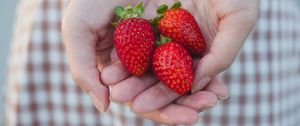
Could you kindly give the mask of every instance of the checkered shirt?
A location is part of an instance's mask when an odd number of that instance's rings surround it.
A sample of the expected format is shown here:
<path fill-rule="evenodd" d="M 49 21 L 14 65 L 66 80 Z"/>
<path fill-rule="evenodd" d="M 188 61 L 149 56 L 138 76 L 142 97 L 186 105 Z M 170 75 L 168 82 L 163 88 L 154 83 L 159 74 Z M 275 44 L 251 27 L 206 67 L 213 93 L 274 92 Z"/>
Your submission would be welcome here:
<path fill-rule="evenodd" d="M 10 58 L 8 62 L 9 68 L 7 81 L 5 119 L 5 125 L 10 126 L 158 126 L 161 124 L 139 117 L 130 111 L 129 108 L 123 105 L 112 103 L 111 107 L 107 113 L 99 113 L 93 105 L 88 95 L 80 90 L 75 84 L 71 77 L 67 64 L 65 51 L 62 43 L 61 24 L 64 9 L 67 4 L 66 0 L 24 0 L 19 4 L 17 13 L 13 41 L 11 44 L 11 49 Z M 241 52 L 238 56 L 233 65 L 222 75 L 223 79 L 230 88 L 230 99 L 218 103 L 216 107 L 199 115 L 200 120 L 194 125 L 201 126 L 300 126 L 300 7 L 296 0 L 260 0 L 260 16 L 256 28 L 247 40 Z"/>

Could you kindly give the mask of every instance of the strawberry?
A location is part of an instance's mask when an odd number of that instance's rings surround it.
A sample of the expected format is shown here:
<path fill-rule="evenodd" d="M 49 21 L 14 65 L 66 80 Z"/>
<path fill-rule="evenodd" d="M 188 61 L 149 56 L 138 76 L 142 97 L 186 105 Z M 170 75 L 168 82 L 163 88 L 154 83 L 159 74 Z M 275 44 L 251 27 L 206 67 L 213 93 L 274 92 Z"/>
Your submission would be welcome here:
<path fill-rule="evenodd" d="M 117 7 L 115 9 L 117 16 L 121 17 L 120 22 L 114 23 L 116 26 L 114 33 L 114 45 L 118 56 L 120 60 L 128 71 L 134 75 L 138 76 L 142 76 L 148 69 L 150 67 L 152 55 L 155 46 L 154 44 L 155 38 L 155 34 L 153 29 L 151 25 L 148 20 L 140 18 L 141 14 L 144 11 L 141 3 L 134 8 L 128 7 L 127 8 Z"/>
<path fill-rule="evenodd" d="M 191 53 L 200 55 L 204 50 L 205 48 L 205 42 L 197 22 L 196 21 L 192 14 L 186 10 L 182 8 L 180 8 L 181 4 L 182 3 L 178 2 L 174 4 L 172 8 L 168 9 L 168 5 L 164 5 L 160 6 L 157 10 L 157 13 L 160 14 L 157 24 L 158 31 L 163 35 L 170 38 L 183 46 L 191 52 Z"/>
<path fill-rule="evenodd" d="M 179 44 L 177 42 L 171 41 L 156 48 L 153 55 L 152 64 L 153 70 L 155 74 L 165 85 L 178 94 L 184 94 L 190 90 L 192 86 L 193 76 L 192 62 L 192 58 L 188 51 L 183 47 Z"/>

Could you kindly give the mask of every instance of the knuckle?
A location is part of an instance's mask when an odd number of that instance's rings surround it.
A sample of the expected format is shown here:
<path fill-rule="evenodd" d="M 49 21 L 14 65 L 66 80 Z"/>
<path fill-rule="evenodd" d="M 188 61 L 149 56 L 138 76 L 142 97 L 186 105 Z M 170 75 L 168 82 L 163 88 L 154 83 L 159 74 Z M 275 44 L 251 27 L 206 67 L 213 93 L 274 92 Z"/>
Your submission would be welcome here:
<path fill-rule="evenodd" d="M 120 96 L 118 90 L 114 85 L 111 89 L 111 93 L 110 96 L 111 94 L 111 99 L 116 102 L 125 102 L 123 101 L 122 101 L 120 97 L 118 96 Z"/>
<path fill-rule="evenodd" d="M 222 61 L 224 62 L 219 62 L 218 66 L 219 66 L 220 71 L 223 71 L 227 69 L 231 66 L 231 61 L 226 61 L 228 62 L 224 61 L 226 62 Z"/>

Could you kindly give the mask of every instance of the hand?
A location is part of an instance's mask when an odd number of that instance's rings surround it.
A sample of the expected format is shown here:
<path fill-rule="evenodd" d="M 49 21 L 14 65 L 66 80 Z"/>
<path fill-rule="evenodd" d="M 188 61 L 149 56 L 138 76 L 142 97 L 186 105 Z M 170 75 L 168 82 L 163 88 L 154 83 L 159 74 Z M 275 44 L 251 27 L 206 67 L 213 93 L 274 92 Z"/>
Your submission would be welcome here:
<path fill-rule="evenodd" d="M 205 89 L 201 91 L 198 91 L 193 94 L 189 94 L 181 96 L 178 95 L 165 86 L 154 77 L 152 73 L 149 72 L 145 75 L 141 77 L 131 76 L 129 72 L 127 72 L 121 62 L 119 61 L 115 51 L 113 51 L 111 56 L 114 63 L 104 68 L 102 75 L 103 81 L 108 84 L 111 89 L 111 96 L 113 100 L 123 103 L 127 103 L 132 110 L 141 116 L 161 123 L 170 124 L 192 124 L 196 122 L 198 118 L 198 114 L 197 113 L 208 109 L 214 106 L 217 102 L 217 96 L 222 100 L 229 96 L 226 85 L 216 76 Z M 199 62 L 199 59 L 194 59 L 194 63 Z M 119 75 L 117 76 L 110 76 L 112 75 Z"/>
<path fill-rule="evenodd" d="M 160 123 L 171 124 L 191 124 L 195 123 L 198 119 L 198 112 L 201 112 L 211 108 L 217 103 L 217 98 L 215 92 L 216 92 L 218 96 L 227 96 L 227 90 L 226 86 L 217 79 L 214 79 L 204 91 L 199 91 L 191 95 L 178 96 L 171 91 L 164 87 L 160 82 L 157 86 L 147 93 L 140 95 L 134 100 L 134 96 L 142 92 L 146 88 L 150 85 L 155 85 L 151 83 L 151 75 L 146 75 L 145 77 L 139 78 L 134 77 L 126 79 L 125 81 L 116 85 L 111 86 L 113 91 L 112 98 L 117 101 L 122 101 L 127 102 L 130 108 L 137 112 L 136 108 L 133 108 L 133 101 L 141 112 L 142 109 L 148 109 L 149 106 L 152 111 L 144 113 L 136 113 L 141 116 L 152 120 Z M 154 110 L 152 108 L 160 108 Z M 173 102 L 177 97 L 178 99 Z"/>
<path fill-rule="evenodd" d="M 113 7 L 117 5 L 125 5 L 132 4 L 129 0 L 115 1 L 111 1 L 105 0 L 99 1 L 93 0 L 95 1 L 71 1 L 66 11 L 65 16 L 63 22 L 63 35 L 71 71 L 73 77 L 81 88 L 89 93 L 92 97 L 94 103 L 98 109 L 103 111 L 107 109 L 109 103 L 108 98 L 108 88 L 102 84 L 99 78 L 100 72 L 104 66 L 110 63 L 110 54 L 112 47 L 112 27 L 109 25 L 113 18 Z M 146 8 L 149 13 L 144 15 L 147 17 L 154 17 L 154 9 L 157 4 L 164 3 L 169 3 L 172 1 L 165 1 L 160 1 L 160 3 L 150 2 Z M 111 71 L 118 70 L 123 68 L 117 67 L 113 67 Z M 188 1 L 183 3 L 185 7 L 189 3 L 194 1 Z M 239 33 L 239 35 L 243 35 L 240 38 L 246 37 L 245 32 L 243 33 L 245 34 Z M 113 80 L 121 77 L 123 76 L 114 76 Z M 246 28 L 246 30 L 241 31 L 248 31 L 249 32 L 251 28 Z M 204 32 L 205 36 L 210 33 L 211 32 Z M 215 36 L 211 37 L 207 37 L 206 39 L 209 40 Z M 229 17 L 225 16 L 221 19 L 227 19 L 224 17 Z M 215 88 L 207 88 L 211 90 Z M 105 81 L 105 74 L 103 77 Z M 256 10 L 255 6 L 253 10 Z M 209 29 L 204 31 L 210 31 Z M 116 83 L 121 81 L 115 81 Z M 212 85 L 207 87 L 213 87 Z M 166 122 L 165 120 L 160 122 Z M 176 121 L 172 122 L 176 124 Z M 200 24 L 202 30 L 202 25 Z M 122 79 L 123 81 L 126 77 Z M 247 27 L 251 27 L 251 25 Z M 249 12 L 245 13 L 248 14 Z"/>
<path fill-rule="evenodd" d="M 66 48 L 67 56 L 70 67 L 71 73 L 73 78 L 79 86 L 91 96 L 93 102 L 99 111 L 104 111 L 108 108 L 109 104 L 109 91 L 107 87 L 101 83 L 100 78 L 100 72 L 104 66 L 110 63 L 110 55 L 112 48 L 112 40 L 113 28 L 110 24 L 113 20 L 114 13 L 113 12 L 114 6 L 121 5 L 126 5 L 131 4 L 129 0 L 116 0 L 112 1 L 108 0 L 95 0 L 83 1 L 71 0 L 66 10 L 62 23 L 62 28 L 64 43 Z"/>
<path fill-rule="evenodd" d="M 167 88 L 150 75 L 145 75 L 144 77 L 140 78 L 135 77 L 126 72 L 120 62 L 111 65 L 105 68 L 101 76 L 104 83 L 112 85 L 112 99 L 121 102 L 130 102 L 130 105 L 135 112 L 140 113 L 150 119 L 164 123 L 173 124 L 179 124 L 183 123 L 190 124 L 194 122 L 195 116 L 192 112 L 215 104 L 217 95 L 221 99 L 228 97 L 226 86 L 219 80 L 215 76 L 230 66 L 243 44 L 248 35 L 254 26 L 258 13 L 258 1 L 252 1 L 248 0 L 244 1 L 232 0 L 225 1 L 213 0 L 207 0 L 201 1 L 192 0 L 188 1 L 182 1 L 183 8 L 188 9 L 195 17 L 205 37 L 208 47 L 208 49 L 204 57 L 200 61 L 195 61 L 196 63 L 195 78 L 193 90 L 194 94 L 189 96 L 187 95 L 182 97 L 174 103 L 173 101 L 180 97 L 180 96 L 174 93 Z M 173 1 L 151 1 L 147 3 L 145 11 L 147 17 L 151 17 L 155 11 L 155 7 L 162 3 L 173 3 Z M 175 111 L 174 107 L 178 108 L 175 110 L 187 109 L 184 111 L 188 111 L 187 107 L 191 108 L 189 114 L 182 111 Z M 183 101 L 186 99 L 193 99 L 186 103 L 185 105 L 177 101 Z M 156 116 L 154 115 L 167 115 L 168 119 L 162 119 L 161 116 Z M 183 117 L 177 116 L 176 112 L 180 113 L 180 115 L 186 115 Z M 195 106 L 196 103 L 202 103 L 201 106 Z M 169 108 L 173 111 L 164 111 Z M 117 75 L 112 78 L 110 75 Z M 198 98 L 201 96 L 205 98 Z"/>

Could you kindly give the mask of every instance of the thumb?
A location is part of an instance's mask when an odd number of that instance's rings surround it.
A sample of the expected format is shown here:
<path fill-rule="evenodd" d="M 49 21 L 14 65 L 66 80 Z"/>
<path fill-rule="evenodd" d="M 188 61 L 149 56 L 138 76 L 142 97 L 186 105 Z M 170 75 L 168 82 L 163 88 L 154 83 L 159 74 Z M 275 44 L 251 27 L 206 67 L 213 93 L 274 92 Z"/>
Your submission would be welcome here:
<path fill-rule="evenodd" d="M 208 53 L 202 58 L 196 67 L 194 83 L 193 90 L 200 90 L 205 87 L 208 82 L 215 76 L 221 72 L 227 69 L 231 65 L 239 51 L 242 47 L 245 41 L 255 24 L 257 17 L 257 13 L 254 9 L 254 11 L 247 12 L 249 11 L 244 11 L 227 14 L 224 14 L 224 17 L 221 17 L 219 25 L 218 30 L 210 48 Z"/>
<path fill-rule="evenodd" d="M 74 19 L 74 14 L 69 14 L 73 12 L 69 10 L 73 8 L 68 8 L 65 13 L 65 16 L 62 23 L 62 28 L 64 43 L 71 72 L 73 78 L 80 87 L 91 96 L 93 102 L 97 109 L 102 112 L 108 108 L 109 104 L 109 92 L 108 88 L 101 83 L 100 78 L 100 72 L 97 67 L 98 67 L 96 53 L 96 46 L 98 38 L 89 28 L 87 24 L 84 24 L 77 19 Z"/>

